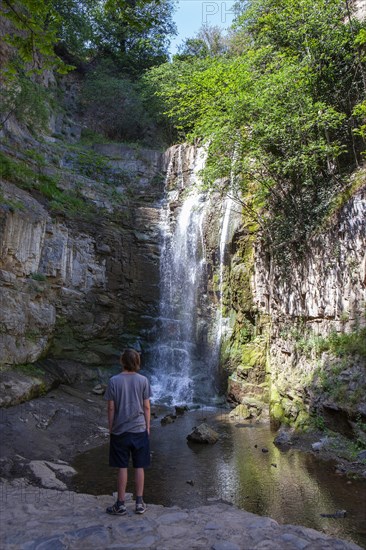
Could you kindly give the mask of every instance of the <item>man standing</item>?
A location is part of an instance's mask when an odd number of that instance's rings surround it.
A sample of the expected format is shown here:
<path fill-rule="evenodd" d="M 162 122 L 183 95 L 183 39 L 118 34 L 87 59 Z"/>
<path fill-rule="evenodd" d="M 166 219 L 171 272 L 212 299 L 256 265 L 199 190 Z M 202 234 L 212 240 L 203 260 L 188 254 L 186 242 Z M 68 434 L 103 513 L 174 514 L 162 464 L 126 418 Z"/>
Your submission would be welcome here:
<path fill-rule="evenodd" d="M 117 502 L 106 509 L 107 514 L 124 515 L 128 512 L 125 505 L 125 497 L 128 475 L 128 467 L 130 456 L 135 470 L 136 514 L 143 514 L 146 510 L 146 505 L 143 500 L 144 478 L 144 469 L 150 465 L 150 447 L 149 443 L 150 429 L 150 401 L 151 393 L 149 381 L 137 372 L 140 368 L 140 355 L 135 349 L 126 349 L 121 355 L 120 360 L 122 372 L 112 377 L 109 382 L 105 397 L 108 402 L 108 418 L 110 437 L 109 465 L 118 468 L 118 493 Z"/>

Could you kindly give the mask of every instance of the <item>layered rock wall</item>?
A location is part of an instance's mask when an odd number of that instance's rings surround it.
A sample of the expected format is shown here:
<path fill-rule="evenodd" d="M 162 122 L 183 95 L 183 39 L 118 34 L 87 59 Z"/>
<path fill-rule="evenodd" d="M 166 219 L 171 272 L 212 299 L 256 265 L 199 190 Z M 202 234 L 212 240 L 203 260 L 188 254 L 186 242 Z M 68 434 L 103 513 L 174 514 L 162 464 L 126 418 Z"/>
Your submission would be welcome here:
<path fill-rule="evenodd" d="M 228 393 L 234 402 L 241 403 L 256 393 L 269 402 L 272 419 L 305 429 L 313 421 L 345 434 L 365 439 L 363 427 L 366 417 L 366 367 L 365 362 L 366 344 L 365 317 L 366 295 L 366 201 L 365 170 L 359 170 L 351 183 L 352 191 L 319 231 L 307 244 L 307 252 L 302 260 L 288 268 L 287 274 L 273 258 L 263 242 L 253 236 L 245 223 L 236 237 L 237 245 L 229 265 L 230 296 L 228 301 L 233 312 L 233 333 L 227 343 L 228 353 L 222 357 L 230 373 Z"/>
<path fill-rule="evenodd" d="M 82 187 L 72 171 L 64 168 L 60 173 L 61 188 L 65 194 L 77 187 L 80 191 L 85 202 L 93 207 L 92 215 L 69 216 L 49 208 L 48 202 L 34 190 L 26 190 L 5 180 L 1 181 L 0 232 L 0 283 L 1 287 L 0 328 L 0 365 L 13 365 L 31 363 L 44 356 L 68 358 L 91 364 L 102 365 L 115 360 L 116 352 L 127 344 L 135 341 L 144 325 L 144 317 L 153 314 L 156 310 L 159 297 L 159 202 L 162 192 L 162 155 L 156 151 L 137 151 L 128 147 L 110 150 L 105 146 L 106 160 L 116 174 L 123 170 L 128 176 L 129 189 L 122 185 L 111 188 L 110 184 L 84 178 Z"/>

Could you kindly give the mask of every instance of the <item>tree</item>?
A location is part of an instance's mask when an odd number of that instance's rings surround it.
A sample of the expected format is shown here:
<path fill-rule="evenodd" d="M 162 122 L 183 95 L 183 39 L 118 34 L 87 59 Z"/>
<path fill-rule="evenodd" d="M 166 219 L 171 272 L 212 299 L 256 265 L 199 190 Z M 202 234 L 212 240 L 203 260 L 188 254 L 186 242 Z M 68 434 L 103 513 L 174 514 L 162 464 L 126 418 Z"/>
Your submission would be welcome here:
<path fill-rule="evenodd" d="M 227 41 L 221 28 L 217 26 L 212 26 L 207 24 L 202 26 L 195 36 L 195 37 L 186 39 L 178 48 L 178 54 L 174 57 L 178 60 L 185 60 L 196 57 L 204 58 L 209 56 L 212 57 L 224 54 L 227 49 Z"/>
<path fill-rule="evenodd" d="M 348 17 L 344 0 L 247 0 L 236 24 L 235 32 L 226 55 L 215 57 L 188 56 L 152 70 L 149 77 L 163 105 L 165 113 L 185 137 L 207 140 L 209 149 L 205 180 L 212 185 L 221 185 L 223 180 L 235 182 L 244 203 L 265 220 L 262 225 L 273 250 L 300 253 L 309 235 L 324 216 L 332 198 L 345 184 L 347 174 L 358 164 L 363 145 L 362 139 L 354 138 L 355 115 L 364 113 L 361 101 L 364 97 L 363 80 L 358 49 L 355 39 L 365 25 Z M 357 102 L 362 106 L 353 111 Z"/>
<path fill-rule="evenodd" d="M 61 72 L 65 72 L 69 69 L 54 52 L 54 45 L 58 42 L 59 19 L 58 15 L 54 8 L 51 0 L 24 0 L 20 1 L 6 0 L 2 0 L 0 6 L 0 15 L 11 23 L 11 27 L 8 34 L 4 35 L 4 40 L 15 49 L 17 59 L 31 72 L 40 73 L 45 68 L 55 68 Z M 6 72 L 8 76 L 16 72 L 13 64 L 9 62 L 6 68 Z"/>
<path fill-rule="evenodd" d="M 5 39 L 15 50 L 22 63 L 27 65 L 27 69 L 40 73 L 44 68 L 54 68 L 63 73 L 70 69 L 61 57 L 69 58 L 77 61 L 89 61 L 95 57 L 108 55 L 116 60 L 124 70 L 136 73 L 140 73 L 146 68 L 167 60 L 167 49 L 169 42 L 169 36 L 175 33 L 175 27 L 172 21 L 173 4 L 171 0 L 3 0 L 0 6 L 2 16 L 10 22 L 15 31 L 8 34 Z"/>
<path fill-rule="evenodd" d="M 172 21 L 173 5 L 171 0 L 122 0 L 118 2 L 114 0 L 108 0 L 96 11 L 96 25 L 94 39 L 94 43 L 100 56 L 108 56 L 114 59 L 119 68 L 130 74 L 141 74 L 145 69 L 167 61 L 168 57 L 169 36 L 173 35 L 176 31 L 175 25 Z"/>

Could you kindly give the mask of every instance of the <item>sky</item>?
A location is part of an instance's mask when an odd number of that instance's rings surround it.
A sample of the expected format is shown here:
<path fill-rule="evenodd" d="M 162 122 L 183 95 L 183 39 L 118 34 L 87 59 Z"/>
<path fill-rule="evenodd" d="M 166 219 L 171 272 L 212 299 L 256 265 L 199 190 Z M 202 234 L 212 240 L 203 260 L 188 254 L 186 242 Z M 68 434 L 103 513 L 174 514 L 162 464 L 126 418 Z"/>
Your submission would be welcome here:
<path fill-rule="evenodd" d="M 177 46 L 181 44 L 185 39 L 194 36 L 203 24 L 208 24 L 212 26 L 219 26 L 225 29 L 230 26 L 234 16 L 233 9 L 235 2 L 232 0 L 221 1 L 213 0 L 177 0 L 176 5 L 176 10 L 173 18 L 177 26 L 178 35 L 171 40 L 170 53 L 173 54 L 177 52 Z"/>

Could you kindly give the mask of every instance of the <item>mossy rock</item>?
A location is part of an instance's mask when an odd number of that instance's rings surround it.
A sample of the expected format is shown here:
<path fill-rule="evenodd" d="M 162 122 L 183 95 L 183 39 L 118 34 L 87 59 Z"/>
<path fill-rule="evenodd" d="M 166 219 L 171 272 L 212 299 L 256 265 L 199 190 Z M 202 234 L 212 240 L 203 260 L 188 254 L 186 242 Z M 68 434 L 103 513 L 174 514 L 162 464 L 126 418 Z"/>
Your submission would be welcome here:
<path fill-rule="evenodd" d="M 254 367 L 250 365 L 241 365 L 237 367 L 237 376 L 240 378 L 246 379 L 249 371 Z"/>
<path fill-rule="evenodd" d="M 309 414 L 307 411 L 303 410 L 299 412 L 299 413 L 294 424 L 294 428 L 301 430 L 305 430 L 309 427 L 310 423 L 310 419 Z"/>
<path fill-rule="evenodd" d="M 274 385 L 271 385 L 270 392 L 270 401 L 276 403 L 276 402 L 280 402 L 281 398 L 281 397 L 277 389 Z"/>
<path fill-rule="evenodd" d="M 276 420 L 280 422 L 285 422 L 286 418 L 284 411 L 280 403 L 276 402 L 277 403 L 272 403 L 270 407 L 270 416 Z"/>
<path fill-rule="evenodd" d="M 234 409 L 230 412 L 229 417 L 232 418 L 248 419 L 252 417 L 252 414 L 248 406 L 244 404 L 240 404 Z"/>
<path fill-rule="evenodd" d="M 265 342 L 261 339 L 258 338 L 253 341 L 245 345 L 242 351 L 242 364 L 250 367 L 259 366 L 265 367 L 266 363 L 266 347 Z"/>

